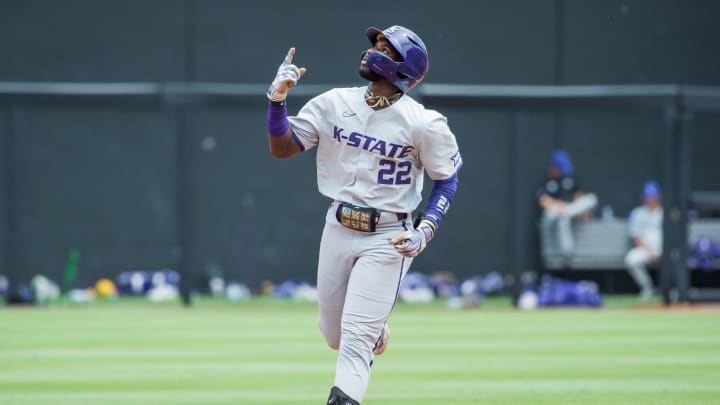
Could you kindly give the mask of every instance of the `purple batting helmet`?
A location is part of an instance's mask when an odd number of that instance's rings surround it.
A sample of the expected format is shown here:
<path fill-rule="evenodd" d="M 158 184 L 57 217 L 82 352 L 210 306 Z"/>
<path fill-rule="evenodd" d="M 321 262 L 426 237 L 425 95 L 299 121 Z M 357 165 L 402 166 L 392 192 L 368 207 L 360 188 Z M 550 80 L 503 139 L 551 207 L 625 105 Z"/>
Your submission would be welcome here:
<path fill-rule="evenodd" d="M 378 41 L 379 35 L 383 35 L 397 51 L 402 58 L 401 62 L 396 62 L 386 55 L 377 51 L 372 51 L 368 56 L 366 63 L 373 72 L 388 80 L 404 93 L 416 86 L 424 77 L 428 71 L 429 66 L 427 49 L 419 36 L 412 31 L 404 27 L 395 25 L 383 30 L 373 27 L 367 29 L 367 37 L 373 45 Z"/>

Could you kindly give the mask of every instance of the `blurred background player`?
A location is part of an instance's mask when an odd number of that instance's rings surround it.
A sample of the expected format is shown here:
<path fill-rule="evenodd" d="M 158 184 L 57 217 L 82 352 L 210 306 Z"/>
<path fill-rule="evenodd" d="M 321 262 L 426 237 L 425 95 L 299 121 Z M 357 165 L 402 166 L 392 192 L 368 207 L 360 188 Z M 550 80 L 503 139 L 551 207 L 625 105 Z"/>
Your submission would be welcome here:
<path fill-rule="evenodd" d="M 268 91 L 269 104 L 267 122 L 271 155 L 280 158 L 288 158 L 317 146 L 317 180 L 319 191 L 332 200 L 328 210 L 320 247 L 317 274 L 319 326 L 329 347 L 339 350 L 334 384 L 327 403 L 336 405 L 359 404 L 365 395 L 374 357 L 385 350 L 389 337 L 387 322 L 396 300 L 400 283 L 415 256 L 419 255 L 433 237 L 449 207 L 457 188 L 457 172 L 462 164 L 458 146 L 445 117 L 424 107 L 405 94 L 421 81 L 428 70 L 428 54 L 423 41 L 411 30 L 396 25 L 384 30 L 369 28 L 366 33 L 372 47 L 363 53 L 359 74 L 370 83 L 365 87 L 333 89 L 314 98 L 302 107 L 296 116 L 287 117 L 286 99 L 288 91 L 307 71 L 292 64 L 295 49 L 291 48 Z M 413 229 L 412 212 L 420 205 L 424 171 L 434 183 L 427 205 L 417 227 Z"/>
<path fill-rule="evenodd" d="M 629 217 L 628 226 L 629 235 L 633 246 L 625 257 L 625 264 L 627 269 L 640 290 L 639 295 L 641 299 L 647 299 L 653 296 L 653 282 L 647 270 L 647 265 L 658 260 L 662 252 L 663 234 L 662 235 L 663 215 L 660 188 L 656 181 L 650 180 L 644 184 L 642 193 L 643 205 L 637 207 L 632 210 Z"/>
<path fill-rule="evenodd" d="M 572 223 L 575 218 L 582 216 L 589 218 L 597 203 L 597 197 L 592 193 L 584 193 L 574 175 L 574 169 L 570 155 L 565 150 L 557 150 L 552 153 L 545 183 L 537 192 L 538 202 L 542 210 L 541 226 L 542 238 L 545 245 L 542 252 L 559 252 L 566 259 L 570 258 L 574 250 L 574 240 L 572 230 Z"/>

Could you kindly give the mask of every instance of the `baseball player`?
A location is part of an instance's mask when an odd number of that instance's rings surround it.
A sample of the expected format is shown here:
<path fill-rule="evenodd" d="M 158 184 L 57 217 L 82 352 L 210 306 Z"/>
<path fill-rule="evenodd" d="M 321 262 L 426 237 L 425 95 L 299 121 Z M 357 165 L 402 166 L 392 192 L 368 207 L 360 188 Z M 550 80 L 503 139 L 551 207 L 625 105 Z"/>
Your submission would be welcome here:
<path fill-rule="evenodd" d="M 541 188 L 537 192 L 538 202 L 543 211 L 541 222 L 542 237 L 546 244 L 544 248 L 544 255 L 551 251 L 559 250 L 567 261 L 572 256 L 575 245 L 572 229 L 572 222 L 578 217 L 589 215 L 597 204 L 596 194 L 583 192 L 574 174 L 574 168 L 569 154 L 563 150 L 557 150 L 552 153 L 551 162 L 548 168 L 547 178 Z"/>
<path fill-rule="evenodd" d="M 280 158 L 289 158 L 316 146 L 317 183 L 320 192 L 332 201 L 327 211 L 319 253 L 317 276 L 319 316 L 319 327 L 329 347 L 339 351 L 334 382 L 327 404 L 360 404 L 366 391 L 374 358 L 386 349 L 390 333 L 387 322 L 397 297 L 399 286 L 413 259 L 423 251 L 435 234 L 448 209 L 457 189 L 457 172 L 463 164 L 456 141 L 443 115 L 425 108 L 405 94 L 423 79 L 428 70 L 428 53 L 421 38 L 406 27 L 393 26 L 384 30 L 369 28 L 366 32 L 372 46 L 362 54 L 359 75 L 370 82 L 366 87 L 332 89 L 314 98 L 302 107 L 296 116 L 287 116 L 286 95 L 307 70 L 292 63 L 296 49 L 290 49 L 267 93 L 269 100 L 267 125 L 271 155 Z M 434 183 L 425 212 L 414 229 L 411 214 L 420 205 L 424 171 Z"/>
<path fill-rule="evenodd" d="M 644 183 L 642 195 L 643 205 L 636 207 L 631 211 L 628 222 L 629 235 L 632 240 L 632 247 L 625 257 L 626 268 L 640 289 L 639 297 L 643 300 L 651 299 L 653 292 L 653 282 L 646 268 L 648 264 L 655 262 L 660 258 L 662 251 L 663 235 L 662 231 L 663 221 L 663 211 L 659 184 L 652 179 Z"/>

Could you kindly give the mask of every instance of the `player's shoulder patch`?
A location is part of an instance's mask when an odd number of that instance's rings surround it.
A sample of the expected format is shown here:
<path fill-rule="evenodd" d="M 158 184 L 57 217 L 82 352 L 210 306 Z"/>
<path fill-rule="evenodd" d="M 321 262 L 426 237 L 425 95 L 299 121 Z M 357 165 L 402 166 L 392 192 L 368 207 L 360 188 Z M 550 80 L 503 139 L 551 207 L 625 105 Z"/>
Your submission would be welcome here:
<path fill-rule="evenodd" d="M 459 149 L 451 156 L 450 160 L 451 160 L 456 171 L 457 174 L 457 171 L 463 166 L 463 162 Z"/>

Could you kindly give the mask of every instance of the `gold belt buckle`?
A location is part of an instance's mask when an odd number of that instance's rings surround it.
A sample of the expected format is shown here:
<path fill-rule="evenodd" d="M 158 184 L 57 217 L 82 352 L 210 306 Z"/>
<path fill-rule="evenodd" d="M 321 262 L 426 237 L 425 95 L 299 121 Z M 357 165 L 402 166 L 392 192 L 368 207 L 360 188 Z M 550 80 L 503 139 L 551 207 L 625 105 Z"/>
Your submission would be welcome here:
<path fill-rule="evenodd" d="M 375 208 L 362 207 L 346 203 L 340 203 L 337 210 L 336 215 L 337 220 L 344 226 L 350 229 L 363 232 L 375 232 L 376 226 L 379 219 L 379 213 Z"/>

